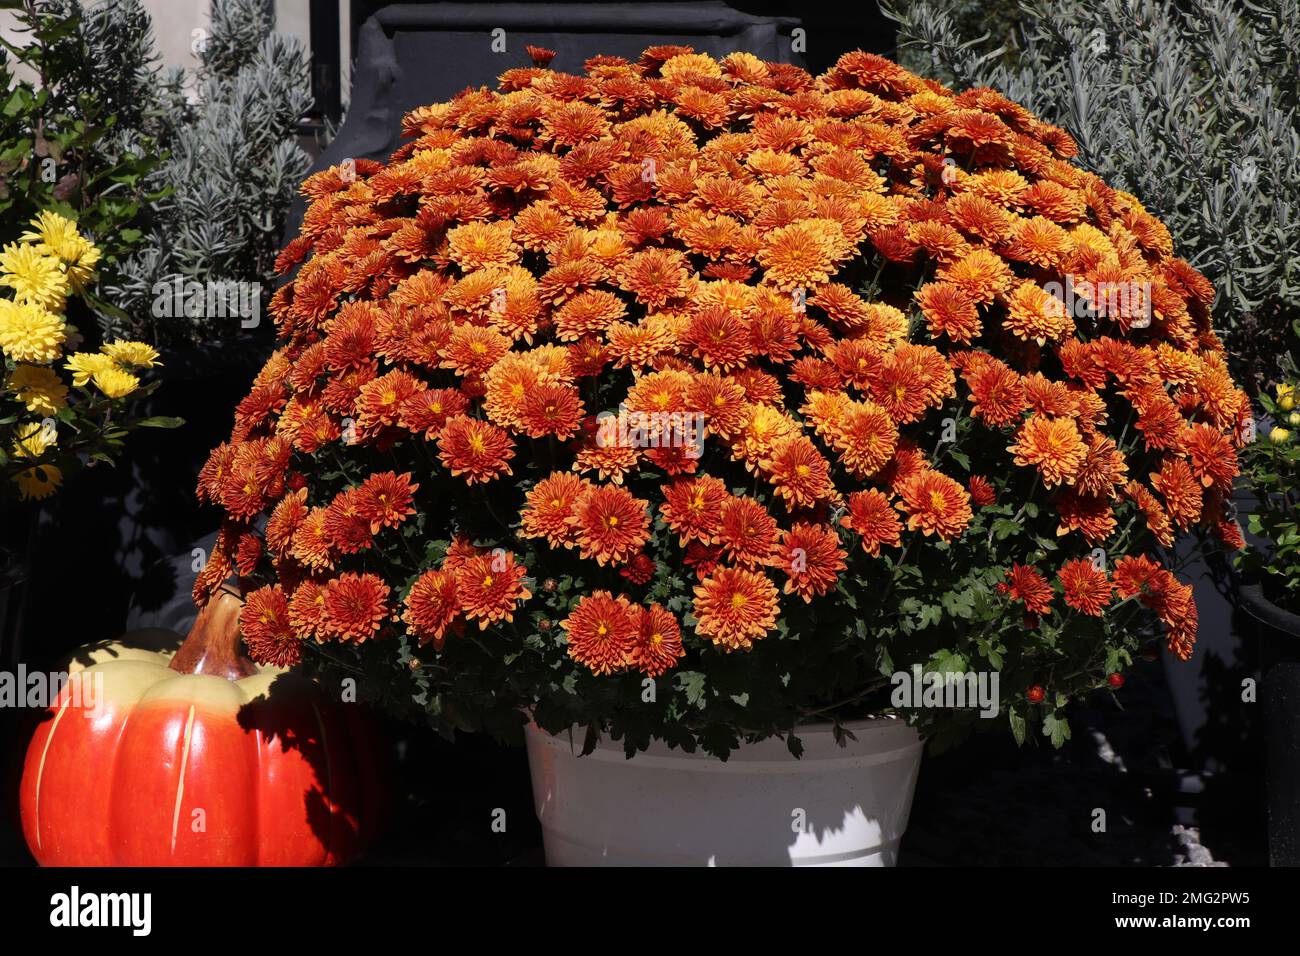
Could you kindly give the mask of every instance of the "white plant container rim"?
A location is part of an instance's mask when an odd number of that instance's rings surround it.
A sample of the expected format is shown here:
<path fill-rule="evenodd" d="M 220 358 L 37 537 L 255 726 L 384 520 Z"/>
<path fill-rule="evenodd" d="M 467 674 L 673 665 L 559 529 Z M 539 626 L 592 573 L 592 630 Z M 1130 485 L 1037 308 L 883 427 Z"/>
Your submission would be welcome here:
<path fill-rule="evenodd" d="M 527 730 L 543 745 L 568 753 L 577 759 L 622 762 L 630 760 L 641 766 L 681 769 L 681 761 L 696 761 L 701 765 L 691 770 L 721 773 L 807 773 L 818 768 L 835 769 L 840 765 L 870 766 L 895 761 L 900 752 L 919 749 L 924 745 L 914 734 L 904 734 L 911 727 L 896 717 L 884 716 L 841 722 L 839 726 L 854 735 L 841 746 L 834 740 L 834 723 L 820 722 L 797 726 L 793 735 L 806 745 L 803 757 L 794 758 L 784 738 L 771 737 L 755 743 L 742 742 L 724 761 L 698 748 L 693 752 L 671 747 L 658 738 L 653 738 L 648 748 L 627 758 L 622 740 L 614 740 L 603 731 L 594 749 L 586 755 L 581 754 L 585 728 L 577 725 L 555 736 L 531 722 Z M 825 756 L 808 750 L 807 741 L 823 736 L 829 737 L 834 756 Z M 871 747 L 874 738 L 889 734 L 904 737 L 897 745 L 884 750 Z M 856 749 L 870 750 L 870 755 L 855 753 Z"/>

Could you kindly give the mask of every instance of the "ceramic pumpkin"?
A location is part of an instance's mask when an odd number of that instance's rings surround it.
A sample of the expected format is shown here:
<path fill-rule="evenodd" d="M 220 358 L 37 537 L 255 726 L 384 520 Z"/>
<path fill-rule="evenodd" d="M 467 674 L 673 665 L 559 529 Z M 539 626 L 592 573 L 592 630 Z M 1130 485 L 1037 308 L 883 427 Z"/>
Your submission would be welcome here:
<path fill-rule="evenodd" d="M 331 866 L 352 861 L 371 839 L 380 807 L 379 747 L 368 715 L 359 706 L 332 699 L 314 682 L 276 668 L 256 666 L 242 653 L 238 621 L 241 599 L 223 589 L 201 610 L 189 635 L 173 654 L 180 635 L 158 630 L 137 632 L 118 642 L 90 646 L 77 653 L 67 670 L 81 674 L 82 687 L 102 687 L 102 705 L 64 693 L 36 730 L 27 751 L 20 791 L 22 826 L 30 850 L 41 865 Z"/>

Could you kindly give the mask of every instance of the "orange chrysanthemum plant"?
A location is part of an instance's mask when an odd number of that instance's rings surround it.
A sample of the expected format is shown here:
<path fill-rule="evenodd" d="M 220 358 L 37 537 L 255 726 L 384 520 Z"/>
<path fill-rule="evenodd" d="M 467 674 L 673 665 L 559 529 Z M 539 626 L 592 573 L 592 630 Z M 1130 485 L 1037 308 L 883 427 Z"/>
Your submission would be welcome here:
<path fill-rule="evenodd" d="M 724 755 L 743 738 L 791 735 L 802 722 L 900 709 L 931 734 L 966 731 L 977 712 L 897 704 L 892 678 L 913 668 L 998 674 L 1000 712 L 1018 734 L 1036 724 L 1059 743 L 1069 699 L 1108 685 L 1159 632 L 1180 659 L 1191 654 L 1197 626 L 1191 590 L 1169 570 L 1175 536 L 1204 529 L 1235 546 L 1240 534 L 1224 513 L 1249 412 L 1207 317 L 1214 291 L 1135 198 L 1071 164 L 1072 139 L 989 88 L 957 94 L 870 53 L 849 53 L 822 77 L 740 53 L 718 60 L 677 47 L 648 49 L 637 63 L 598 56 L 576 75 L 537 66 L 506 71 L 497 90 L 475 89 L 406 117 L 407 143 L 385 163 L 358 161 L 312 175 L 303 186 L 312 206 L 277 265 L 291 276 L 271 303 L 282 342 L 237 410 L 234 433 L 203 469 L 198 494 L 226 510 L 217 551 L 195 586 L 200 603 L 232 572 L 245 581 L 244 635 L 255 658 L 358 675 L 372 695 L 451 729 L 583 725 L 610 731 L 633 751 L 654 737 Z"/>

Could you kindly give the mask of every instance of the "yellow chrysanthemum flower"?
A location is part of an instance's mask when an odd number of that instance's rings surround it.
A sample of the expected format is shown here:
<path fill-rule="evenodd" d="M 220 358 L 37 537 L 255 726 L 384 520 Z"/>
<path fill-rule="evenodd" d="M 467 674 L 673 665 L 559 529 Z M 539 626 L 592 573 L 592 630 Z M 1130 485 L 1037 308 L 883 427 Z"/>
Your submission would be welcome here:
<path fill-rule="evenodd" d="M 31 229 L 20 235 L 19 241 L 35 243 L 41 251 L 58 257 L 65 261 L 75 261 L 80 253 L 84 240 L 78 230 L 75 222 L 53 211 L 43 211 L 30 222 Z"/>
<path fill-rule="evenodd" d="M 48 449 L 57 443 L 57 432 L 52 422 L 29 422 L 20 424 L 17 428 L 11 451 L 12 457 L 35 459 L 40 457 Z"/>
<path fill-rule="evenodd" d="M 50 496 L 58 489 L 62 480 L 61 470 L 56 466 L 47 464 L 25 470 L 14 475 L 13 480 L 18 487 L 21 500 L 41 500 Z"/>
<path fill-rule="evenodd" d="M 76 294 L 81 294 L 92 281 L 95 274 L 95 268 L 101 256 L 99 248 L 84 238 L 79 240 L 79 251 L 74 259 L 66 260 L 66 273 L 70 287 Z"/>
<path fill-rule="evenodd" d="M 73 385 L 78 386 L 85 386 L 97 372 L 115 367 L 114 361 L 110 356 L 100 353 L 79 352 L 70 356 L 63 366 L 73 374 Z"/>
<path fill-rule="evenodd" d="M 108 397 L 114 399 L 121 398 L 133 392 L 138 388 L 140 381 L 136 376 L 115 366 L 112 366 L 94 371 L 92 379 L 95 386 Z"/>
<path fill-rule="evenodd" d="M 0 285 L 14 289 L 18 301 L 39 305 L 52 311 L 60 311 L 63 307 L 68 290 L 68 280 L 63 263 L 58 257 L 42 251 L 37 245 L 28 243 L 12 243 L 0 249 Z"/>
<path fill-rule="evenodd" d="M 36 248 L 63 261 L 69 284 L 74 292 L 81 293 L 94 277 L 94 270 L 102 254 L 96 245 L 81 235 L 75 222 L 51 211 L 43 211 L 30 223 L 34 231 L 24 232 L 20 237 L 20 241 L 36 243 Z"/>
<path fill-rule="evenodd" d="M 62 318 L 36 303 L 21 302 L 0 298 L 0 349 L 15 362 L 48 363 L 59 357 L 66 337 L 66 324 Z"/>
<path fill-rule="evenodd" d="M 119 363 L 129 366 L 136 367 L 152 368 L 158 365 L 159 352 L 149 344 L 133 341 L 118 340 L 106 344 L 101 347 L 101 352 L 109 356 Z"/>
<path fill-rule="evenodd" d="M 9 375 L 7 387 L 15 392 L 16 400 L 24 404 L 29 412 L 44 415 L 54 415 L 67 404 L 68 388 L 50 368 L 30 365 L 20 365 Z"/>

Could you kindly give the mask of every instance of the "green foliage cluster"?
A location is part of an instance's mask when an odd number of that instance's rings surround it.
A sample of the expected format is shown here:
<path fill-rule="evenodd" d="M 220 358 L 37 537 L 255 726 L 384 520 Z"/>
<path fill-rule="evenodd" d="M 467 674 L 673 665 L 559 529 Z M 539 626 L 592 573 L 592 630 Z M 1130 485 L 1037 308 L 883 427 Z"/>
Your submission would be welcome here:
<path fill-rule="evenodd" d="M 1257 438 L 1242 454 L 1242 477 L 1255 492 L 1257 500 L 1248 518 L 1248 530 L 1263 542 L 1262 546 L 1249 548 L 1239 554 L 1237 565 L 1249 578 L 1260 582 L 1269 600 L 1294 613 L 1300 613 L 1300 444 L 1295 437 L 1300 431 L 1300 371 L 1293 356 L 1287 356 L 1285 372 L 1271 394 L 1265 391 L 1257 399 L 1264 413 Z M 1292 332 L 1300 336 L 1299 321 Z"/>

